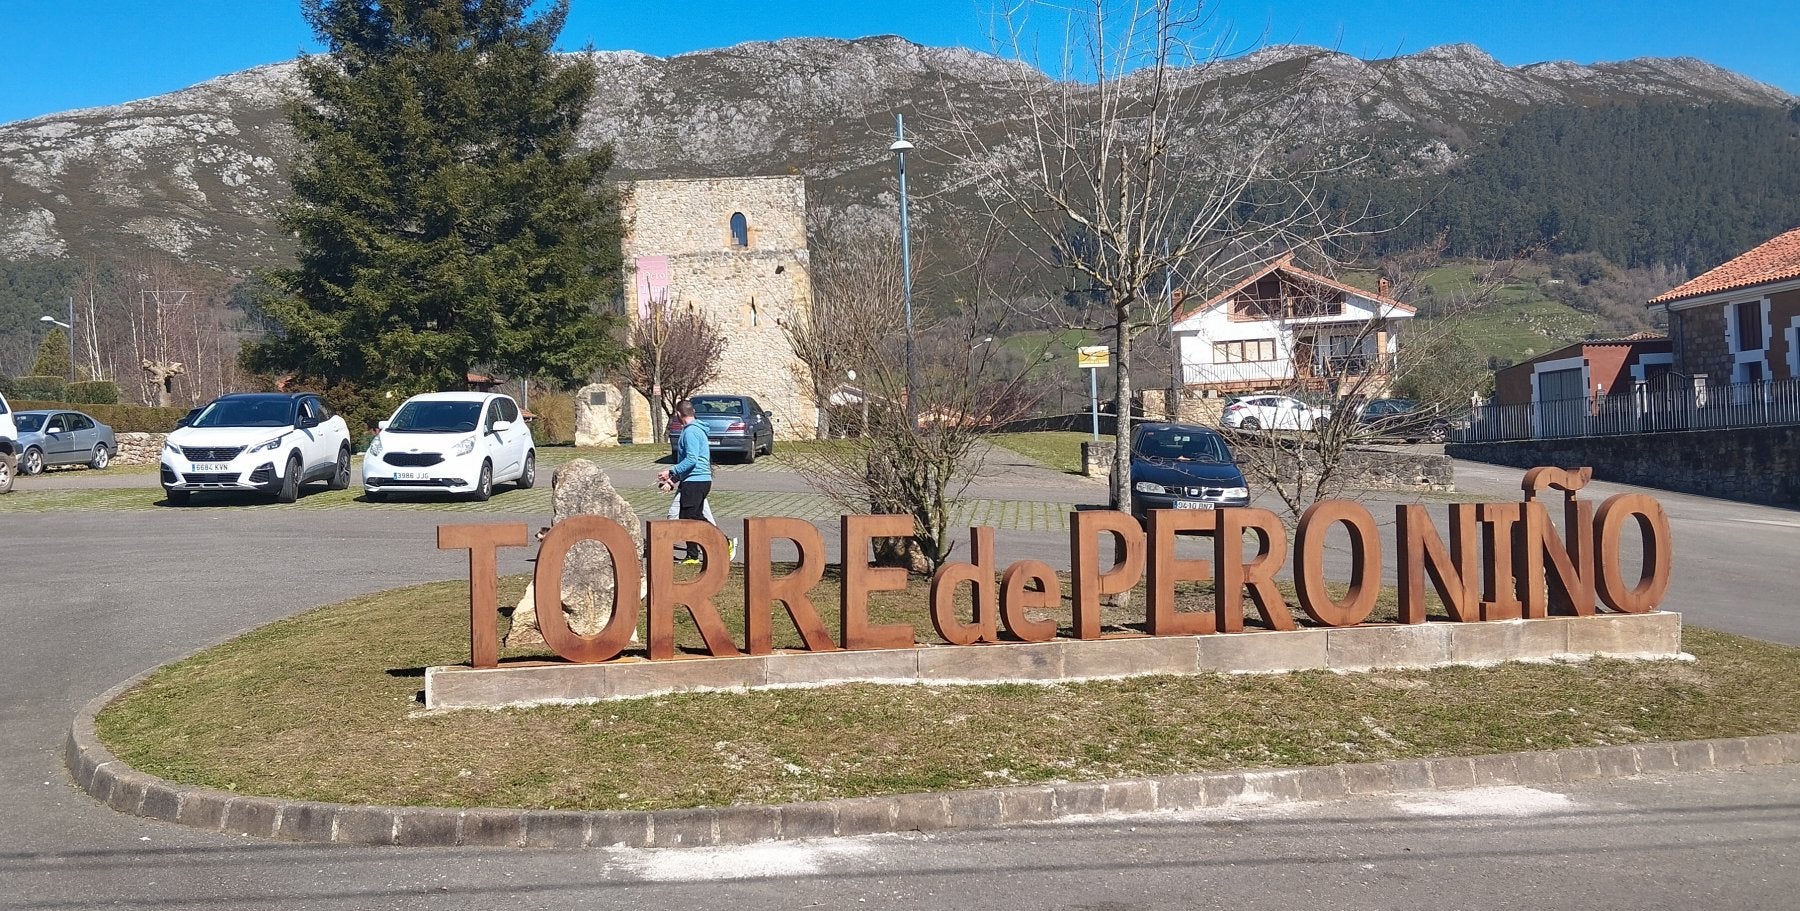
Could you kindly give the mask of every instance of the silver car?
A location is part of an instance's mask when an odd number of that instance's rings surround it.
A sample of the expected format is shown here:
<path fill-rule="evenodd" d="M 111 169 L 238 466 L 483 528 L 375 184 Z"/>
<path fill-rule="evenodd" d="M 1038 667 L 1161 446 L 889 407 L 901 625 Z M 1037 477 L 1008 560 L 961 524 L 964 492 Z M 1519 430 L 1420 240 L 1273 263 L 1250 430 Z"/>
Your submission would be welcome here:
<path fill-rule="evenodd" d="M 106 469 L 117 450 L 116 436 L 112 428 L 82 412 L 66 410 L 36 410 L 15 412 L 14 418 L 21 450 L 17 467 L 21 475 L 35 475 L 52 466 L 84 464 L 96 469 Z"/>

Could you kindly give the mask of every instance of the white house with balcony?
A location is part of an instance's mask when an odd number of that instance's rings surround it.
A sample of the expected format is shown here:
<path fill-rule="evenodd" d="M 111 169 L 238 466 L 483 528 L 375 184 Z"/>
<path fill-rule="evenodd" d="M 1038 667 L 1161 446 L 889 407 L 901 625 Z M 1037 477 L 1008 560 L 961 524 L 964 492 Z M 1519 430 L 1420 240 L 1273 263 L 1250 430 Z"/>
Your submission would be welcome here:
<path fill-rule="evenodd" d="M 1376 293 L 1361 290 L 1294 266 L 1289 255 L 1274 261 L 1230 289 L 1175 316 L 1172 328 L 1183 384 L 1190 390 L 1219 394 L 1272 391 L 1377 396 L 1387 392 L 1399 346 L 1400 327 L 1417 313 L 1415 308 L 1388 297 L 1385 278 Z"/>

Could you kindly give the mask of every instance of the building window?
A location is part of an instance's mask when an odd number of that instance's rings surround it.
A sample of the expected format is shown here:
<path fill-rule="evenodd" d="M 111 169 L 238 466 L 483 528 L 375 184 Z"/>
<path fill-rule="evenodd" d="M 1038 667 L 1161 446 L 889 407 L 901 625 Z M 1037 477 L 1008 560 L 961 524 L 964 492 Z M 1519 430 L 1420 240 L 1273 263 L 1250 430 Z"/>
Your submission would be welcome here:
<path fill-rule="evenodd" d="M 748 247 L 748 234 L 747 221 L 742 212 L 732 213 L 730 220 L 730 228 L 733 246 L 742 247 Z"/>
<path fill-rule="evenodd" d="M 1759 351 L 1764 347 L 1765 335 L 1762 316 L 1762 306 L 1760 301 L 1752 301 L 1735 304 L 1737 348 L 1738 352 Z"/>
<path fill-rule="evenodd" d="M 1263 362 L 1276 360 L 1276 351 L 1275 338 L 1218 342 L 1214 344 L 1216 363 Z"/>

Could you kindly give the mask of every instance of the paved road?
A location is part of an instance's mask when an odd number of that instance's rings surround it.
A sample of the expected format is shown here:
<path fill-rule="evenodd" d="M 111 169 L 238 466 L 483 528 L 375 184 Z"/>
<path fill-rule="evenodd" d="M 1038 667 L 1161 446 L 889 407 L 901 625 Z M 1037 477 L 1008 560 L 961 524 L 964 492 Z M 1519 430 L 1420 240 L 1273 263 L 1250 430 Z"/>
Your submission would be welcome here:
<path fill-rule="evenodd" d="M 434 550 L 435 525 L 478 517 L 429 509 L 159 509 L 10 513 L 0 504 L 0 589 L 9 593 L 0 708 L 0 908 L 542 908 L 636 906 L 1073 908 L 1500 908 L 1504 907 L 1687 908 L 1697 895 L 1723 907 L 1784 907 L 1800 884 L 1797 770 L 1791 767 L 1600 784 L 1558 794 L 1519 791 L 1244 811 L 1237 817 L 1158 818 L 935 837 L 854 839 L 719 852 L 559 852 L 341 849 L 234 839 L 117 815 L 71 789 L 60 759 L 68 719 L 82 704 L 122 679 L 281 616 L 362 593 L 463 574 L 458 555 Z M 1800 528 L 1795 514 L 1668 494 L 1681 575 L 1670 601 L 1693 621 L 1800 644 L 1800 624 L 1787 609 Z M 1098 484 L 1046 471 L 998 465 L 975 492 L 987 497 L 1018 493 L 1067 505 L 1102 500 Z M 1002 561 L 1034 555 L 1066 564 L 1066 531 L 1003 532 Z M 798 478 L 761 466 L 722 475 L 741 490 L 797 493 Z M 1512 499 L 1518 473 L 1460 465 L 1464 487 Z M 649 465 L 617 469 L 619 484 L 648 484 Z M 508 555 L 503 571 L 526 569 L 521 549 Z"/>

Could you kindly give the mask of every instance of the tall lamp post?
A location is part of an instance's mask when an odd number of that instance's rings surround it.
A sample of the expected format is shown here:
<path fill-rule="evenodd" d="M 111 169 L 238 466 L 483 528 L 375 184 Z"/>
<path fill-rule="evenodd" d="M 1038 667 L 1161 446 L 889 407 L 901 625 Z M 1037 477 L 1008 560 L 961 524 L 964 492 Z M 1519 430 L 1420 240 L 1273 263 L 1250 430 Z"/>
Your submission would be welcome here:
<path fill-rule="evenodd" d="M 41 316 L 40 321 L 53 324 L 64 328 L 68 334 L 69 358 L 69 382 L 73 383 L 75 379 L 75 345 L 73 300 L 71 295 L 68 299 L 68 322 L 64 322 L 48 315 Z"/>
<path fill-rule="evenodd" d="M 902 255 L 905 330 L 906 386 L 904 395 L 909 422 L 916 424 L 916 406 L 913 393 L 916 382 L 914 351 L 912 288 L 908 200 L 906 176 L 906 152 L 915 147 L 904 138 L 903 115 L 896 113 L 896 140 L 888 148 L 897 155 L 901 249 Z"/>

